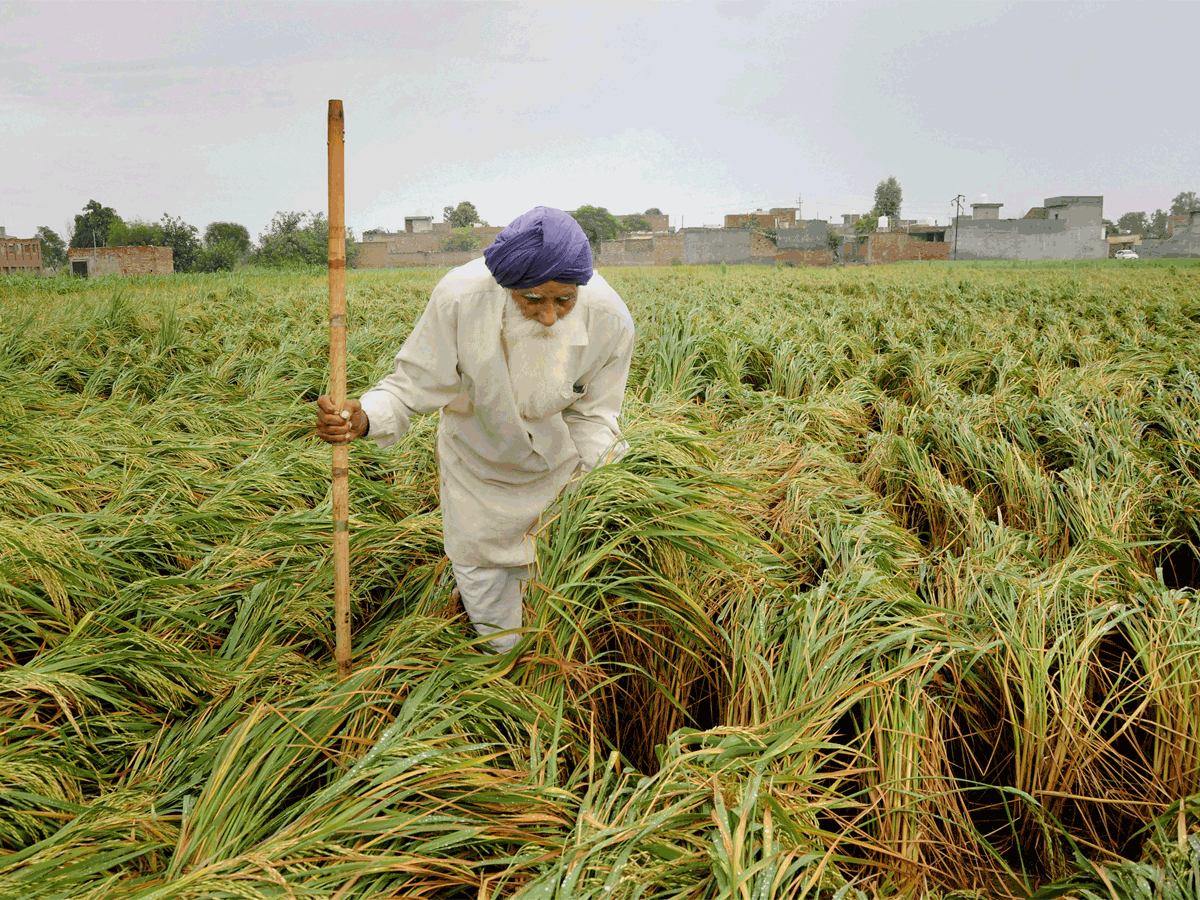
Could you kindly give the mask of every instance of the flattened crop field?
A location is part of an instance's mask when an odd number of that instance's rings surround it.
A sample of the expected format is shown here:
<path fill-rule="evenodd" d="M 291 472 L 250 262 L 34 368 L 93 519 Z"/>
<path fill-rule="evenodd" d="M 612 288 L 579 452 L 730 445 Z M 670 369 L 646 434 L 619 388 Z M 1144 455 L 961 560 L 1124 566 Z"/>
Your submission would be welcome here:
<path fill-rule="evenodd" d="M 327 385 L 327 294 L 323 272 L 80 280 L 12 276 L 0 284 L 0 898 L 40 898 L 731 898 L 1020 897 L 1054 884 L 1078 898 L 1195 898 L 1200 885 L 1200 265 L 1104 262 L 1070 264 L 922 264 L 836 270 L 679 267 L 606 272 L 631 309 L 639 332 L 623 423 L 632 452 L 589 475 L 538 531 L 538 579 L 527 595 L 529 630 L 516 661 L 480 654 L 472 629 L 449 604 L 431 415 L 385 452 L 361 441 L 352 448 L 350 478 L 354 675 L 338 683 L 333 662 L 329 449 L 312 435 L 314 401 Z M 354 396 L 386 371 L 440 273 L 413 270 L 349 272 L 349 382 Z"/>

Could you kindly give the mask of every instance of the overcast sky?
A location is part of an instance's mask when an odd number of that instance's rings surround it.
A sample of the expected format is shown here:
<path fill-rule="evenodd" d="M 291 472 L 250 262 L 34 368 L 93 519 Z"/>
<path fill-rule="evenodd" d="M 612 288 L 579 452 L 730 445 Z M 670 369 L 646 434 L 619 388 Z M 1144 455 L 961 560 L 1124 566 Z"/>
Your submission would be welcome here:
<path fill-rule="evenodd" d="M 456 3 L 6 3 L 0 4 L 0 225 L 23 238 L 45 224 L 60 233 L 91 198 L 128 220 L 173 215 L 203 229 L 211 221 L 238 221 L 256 238 L 279 210 L 326 210 L 326 114 L 331 97 L 346 105 L 346 221 L 359 234 L 371 226 L 402 230 L 404 215 L 429 214 L 441 221 L 443 207 L 470 199 L 484 220 L 499 226 L 534 205 L 598 205 L 620 215 L 659 206 L 677 227 L 722 223 L 723 214 L 802 203 L 802 217 L 826 219 L 871 208 L 876 183 L 893 174 L 903 186 L 903 216 L 948 220 L 953 196 L 1004 203 L 1001 216 L 1018 217 L 1050 195 L 1101 194 L 1106 218 L 1167 206 L 1180 190 L 1200 190 L 1200 133 L 1195 110 L 1195 42 L 1200 30 L 1200 3 L 766 3 Z"/>

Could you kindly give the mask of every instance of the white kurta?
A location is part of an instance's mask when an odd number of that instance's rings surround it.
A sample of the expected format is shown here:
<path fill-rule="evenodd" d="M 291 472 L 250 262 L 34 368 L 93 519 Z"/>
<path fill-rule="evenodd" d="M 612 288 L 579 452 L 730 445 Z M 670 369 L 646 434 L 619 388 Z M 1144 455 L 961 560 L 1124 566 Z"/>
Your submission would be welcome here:
<path fill-rule="evenodd" d="M 562 389 L 561 406 L 539 420 L 520 417 L 501 339 L 502 312 L 510 294 L 493 279 L 482 258 L 453 269 L 436 286 L 427 307 L 395 358 L 395 369 L 359 400 L 370 421 L 369 437 L 385 448 L 406 431 L 412 415 L 441 410 L 437 442 L 445 548 L 450 561 L 461 566 L 523 566 L 533 562 L 533 547 L 527 533 L 581 464 L 589 469 L 618 455 L 625 446 L 617 425 L 633 351 L 633 321 L 623 301 L 597 272 L 578 291 L 575 307 L 554 327 L 568 329 L 570 351 L 569 376 Z"/>

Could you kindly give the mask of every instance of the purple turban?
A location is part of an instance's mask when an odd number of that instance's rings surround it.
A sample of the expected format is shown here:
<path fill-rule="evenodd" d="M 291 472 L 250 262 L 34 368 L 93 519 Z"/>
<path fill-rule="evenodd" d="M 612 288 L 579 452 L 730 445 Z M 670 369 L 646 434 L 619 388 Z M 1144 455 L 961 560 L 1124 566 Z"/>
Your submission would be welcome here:
<path fill-rule="evenodd" d="M 501 231 L 492 245 L 484 251 L 485 263 L 496 281 L 504 288 L 521 290 L 552 281 L 581 285 L 589 281 L 592 274 L 592 258 L 590 244 L 582 229 L 572 216 L 558 209 L 539 206 L 519 216 Z"/>

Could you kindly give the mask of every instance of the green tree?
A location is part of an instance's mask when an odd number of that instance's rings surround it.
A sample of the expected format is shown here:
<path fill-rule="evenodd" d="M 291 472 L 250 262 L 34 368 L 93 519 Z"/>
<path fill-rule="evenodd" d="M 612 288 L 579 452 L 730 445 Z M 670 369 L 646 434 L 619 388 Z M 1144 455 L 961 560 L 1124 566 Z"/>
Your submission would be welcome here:
<path fill-rule="evenodd" d="M 251 251 L 251 241 L 248 230 L 245 226 L 230 222 L 212 222 L 205 228 L 203 240 L 206 247 L 213 247 L 219 244 L 227 244 L 232 246 L 239 254 L 244 255 Z"/>
<path fill-rule="evenodd" d="M 644 216 L 662 216 L 663 214 L 659 208 L 655 207 L 652 207 L 644 211 Z"/>
<path fill-rule="evenodd" d="M 328 262 L 328 248 L 329 234 L 328 221 L 323 212 L 281 212 L 276 213 L 267 231 L 259 235 L 259 245 L 251 255 L 251 262 L 271 268 L 291 268 L 307 266 L 326 266 Z M 346 242 L 347 266 L 353 266 L 357 259 L 360 249 L 355 243 L 352 229 L 347 229 Z"/>
<path fill-rule="evenodd" d="M 1167 212 L 1162 209 L 1157 209 L 1154 214 L 1148 217 L 1148 226 L 1146 231 L 1142 236 L 1154 239 L 1161 239 L 1166 237 L 1167 221 Z"/>
<path fill-rule="evenodd" d="M 85 206 L 82 213 L 74 216 L 74 232 L 71 239 L 70 248 L 76 248 L 109 246 L 108 239 L 109 228 L 120 218 L 114 209 L 103 206 L 95 200 L 90 200 Z"/>
<path fill-rule="evenodd" d="M 61 237 L 47 226 L 38 226 L 34 236 L 41 241 L 43 266 L 46 268 L 57 269 L 65 263 L 67 256 L 65 243 Z"/>
<path fill-rule="evenodd" d="M 446 206 L 443 211 L 444 221 L 453 229 L 468 228 L 481 221 L 474 205 L 468 201 L 462 201 L 456 207 Z"/>
<path fill-rule="evenodd" d="M 1119 233 L 1124 234 L 1140 234 L 1144 236 L 1149 232 L 1149 225 L 1145 211 L 1124 213 L 1116 222 Z"/>
<path fill-rule="evenodd" d="M 1193 210 L 1200 209 L 1200 198 L 1195 191 L 1180 192 L 1172 201 L 1170 209 L 1170 215 L 1175 216 L 1186 215 Z"/>
<path fill-rule="evenodd" d="M 623 230 L 628 232 L 647 231 L 652 231 L 651 225 L 643 215 L 630 215 L 620 219 Z"/>
<path fill-rule="evenodd" d="M 193 264 L 192 272 L 209 273 L 223 271 L 232 271 L 244 256 L 233 242 L 227 241 L 218 241 L 212 244 L 207 244 L 202 247 Z"/>
<path fill-rule="evenodd" d="M 861 216 L 858 221 L 854 223 L 853 227 L 856 233 L 860 235 L 866 235 L 875 232 L 878 227 L 879 213 L 872 212 Z"/>
<path fill-rule="evenodd" d="M 165 213 L 161 222 L 162 246 L 170 247 L 173 251 L 175 273 L 182 273 L 195 271 L 203 249 L 199 237 L 197 228 Z"/>
<path fill-rule="evenodd" d="M 881 216 L 889 216 L 889 221 L 899 218 L 902 200 L 902 189 L 895 176 L 890 176 L 886 180 L 879 182 L 875 190 L 875 203 L 872 211 L 876 217 Z"/>
<path fill-rule="evenodd" d="M 1105 236 L 1107 237 L 1119 234 L 1118 226 L 1112 221 L 1107 219 L 1102 219 L 1102 223 L 1105 227 Z"/>
<path fill-rule="evenodd" d="M 136 219 L 128 222 L 118 217 L 110 227 L 108 233 L 109 246 L 117 247 L 126 246 L 165 246 L 162 228 L 159 224 Z"/>
<path fill-rule="evenodd" d="M 622 231 L 621 223 L 605 208 L 586 205 L 581 207 L 572 214 L 583 230 L 594 250 L 603 241 L 616 238 Z"/>
<path fill-rule="evenodd" d="M 469 251 L 479 249 L 481 242 L 479 236 L 474 234 L 469 226 L 456 229 L 441 239 L 440 246 L 442 251 L 456 252 Z"/>
<path fill-rule="evenodd" d="M 826 243 L 828 248 L 836 257 L 840 252 L 842 245 L 842 236 L 831 228 L 827 233 Z"/>

